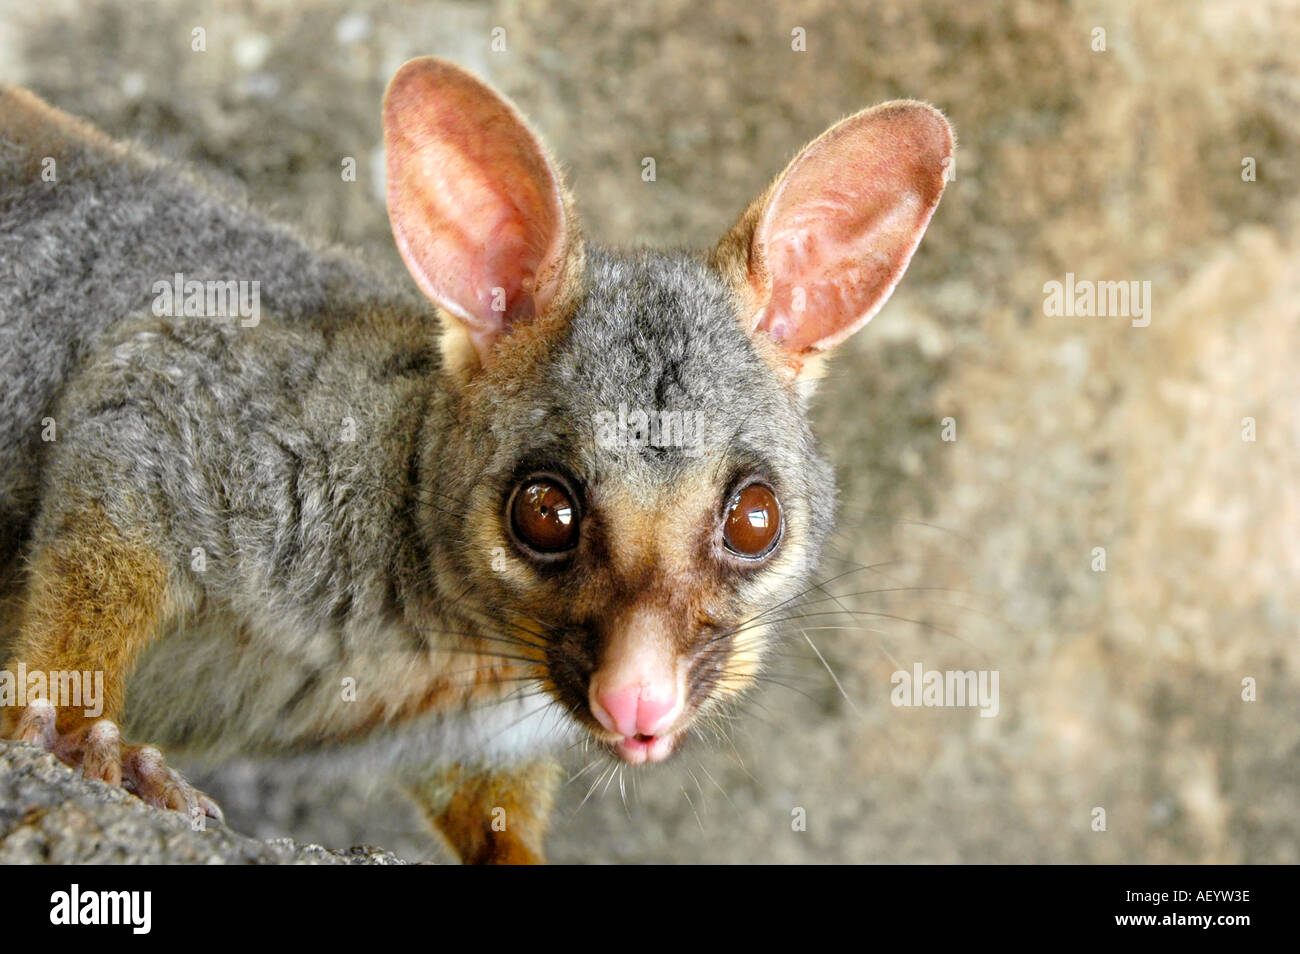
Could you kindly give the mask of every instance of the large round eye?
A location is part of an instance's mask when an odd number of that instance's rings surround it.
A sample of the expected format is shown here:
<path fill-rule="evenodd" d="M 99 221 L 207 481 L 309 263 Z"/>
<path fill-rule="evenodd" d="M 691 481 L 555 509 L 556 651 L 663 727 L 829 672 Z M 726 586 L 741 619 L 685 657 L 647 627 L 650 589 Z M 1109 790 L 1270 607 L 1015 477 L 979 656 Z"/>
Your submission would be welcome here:
<path fill-rule="evenodd" d="M 515 489 L 509 509 L 512 532 L 528 548 L 542 554 L 552 554 L 571 549 L 578 540 L 578 513 L 568 489 L 556 479 L 546 476 L 533 476 L 524 481 Z"/>
<path fill-rule="evenodd" d="M 770 488 L 758 483 L 751 483 L 734 495 L 729 503 L 724 517 L 723 538 L 728 549 L 740 556 L 753 559 L 764 556 L 773 549 L 781 530 L 781 509 L 776 497 Z"/>

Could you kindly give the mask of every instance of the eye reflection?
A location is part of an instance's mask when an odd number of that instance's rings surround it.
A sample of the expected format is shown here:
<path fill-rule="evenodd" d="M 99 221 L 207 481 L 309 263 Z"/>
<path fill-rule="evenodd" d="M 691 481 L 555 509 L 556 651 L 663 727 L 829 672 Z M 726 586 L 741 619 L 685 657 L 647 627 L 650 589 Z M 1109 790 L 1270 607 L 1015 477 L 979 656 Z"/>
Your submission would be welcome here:
<path fill-rule="evenodd" d="M 532 477 L 517 487 L 510 510 L 511 527 L 517 539 L 529 548 L 543 554 L 551 554 L 570 549 L 577 543 L 578 531 L 575 508 L 566 488 L 557 481 L 544 477 Z"/>
<path fill-rule="evenodd" d="M 733 497 L 728 506 L 724 521 L 723 534 L 724 543 L 728 549 L 740 556 L 755 559 L 765 556 L 775 548 L 781 526 L 781 512 L 779 502 L 771 489 L 761 484 L 754 483 L 746 486 Z"/>
<path fill-rule="evenodd" d="M 563 525 L 568 526 L 572 520 L 572 508 L 567 501 L 557 504 L 553 503 L 555 495 L 554 490 L 549 485 L 535 484 L 529 487 L 526 492 L 529 498 L 529 505 L 534 508 L 539 517 L 543 520 L 549 520 L 553 518 Z"/>

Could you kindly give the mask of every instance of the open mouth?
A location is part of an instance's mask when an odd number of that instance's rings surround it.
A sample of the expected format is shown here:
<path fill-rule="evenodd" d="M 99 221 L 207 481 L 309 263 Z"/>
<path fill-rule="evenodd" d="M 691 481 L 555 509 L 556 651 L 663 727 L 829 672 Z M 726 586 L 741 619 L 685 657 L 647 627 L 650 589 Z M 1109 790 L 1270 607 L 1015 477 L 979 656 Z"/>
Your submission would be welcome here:
<path fill-rule="evenodd" d="M 670 755 L 674 749 L 676 740 L 676 733 L 664 735 L 651 735 L 639 734 L 632 736 L 623 736 L 611 743 L 611 749 L 620 759 L 629 764 L 637 764 L 662 761 Z"/>

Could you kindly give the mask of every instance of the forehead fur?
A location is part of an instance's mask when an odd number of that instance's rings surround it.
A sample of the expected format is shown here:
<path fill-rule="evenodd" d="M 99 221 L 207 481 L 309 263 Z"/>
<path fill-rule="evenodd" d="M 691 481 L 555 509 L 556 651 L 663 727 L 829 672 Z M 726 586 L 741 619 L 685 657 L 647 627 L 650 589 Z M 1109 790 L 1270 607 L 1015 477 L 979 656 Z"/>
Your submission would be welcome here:
<path fill-rule="evenodd" d="M 708 460 L 716 467 L 733 466 L 734 458 L 747 456 L 778 471 L 798 470 L 812 446 L 796 394 L 772 372 L 740 324 L 733 296 L 714 272 L 690 255 L 648 251 L 619 255 L 596 251 L 590 256 L 585 297 L 538 372 L 546 379 L 533 392 L 540 410 L 539 430 L 567 438 L 574 465 L 593 477 L 614 468 L 623 479 L 679 479 Z M 684 415 L 684 441 L 660 440 L 661 446 L 642 446 L 633 441 L 601 442 L 598 422 L 616 420 L 620 426 L 639 411 L 651 417 L 671 411 Z"/>

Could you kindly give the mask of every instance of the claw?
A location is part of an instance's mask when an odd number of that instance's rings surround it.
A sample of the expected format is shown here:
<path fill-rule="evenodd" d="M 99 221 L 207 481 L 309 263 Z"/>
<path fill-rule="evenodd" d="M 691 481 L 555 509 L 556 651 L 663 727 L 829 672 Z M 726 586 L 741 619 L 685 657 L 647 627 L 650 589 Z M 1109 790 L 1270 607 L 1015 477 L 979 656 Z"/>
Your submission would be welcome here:
<path fill-rule="evenodd" d="M 52 751 L 57 740 L 56 725 L 56 709 L 47 699 L 35 699 L 29 703 L 20 720 L 14 736 L 16 740 L 36 745 L 48 751 Z"/>
<path fill-rule="evenodd" d="M 199 791 L 198 796 L 199 806 L 206 816 L 224 824 L 224 814 L 217 803 L 211 798 Z"/>
<path fill-rule="evenodd" d="M 101 719 L 93 725 L 86 735 L 82 758 L 82 773 L 84 777 L 101 781 L 114 786 L 120 786 L 122 781 L 121 750 L 120 732 L 115 724 L 109 720 Z"/>
<path fill-rule="evenodd" d="M 205 816 L 223 822 L 224 816 L 216 802 L 189 784 L 181 774 L 168 767 L 161 752 L 153 746 L 123 745 L 118 727 L 112 720 L 102 719 L 61 735 L 56 731 L 57 710 L 48 700 L 38 699 L 29 703 L 14 732 L 14 739 L 39 746 L 74 768 L 80 768 L 82 775 L 126 790 L 152 806 L 181 812 L 194 822 Z"/>
<path fill-rule="evenodd" d="M 129 789 L 149 804 L 178 811 L 193 819 L 203 813 L 199 803 L 198 792 L 184 780 L 181 775 L 168 767 L 160 751 L 152 746 L 131 747 L 124 761 L 123 775 Z"/>

